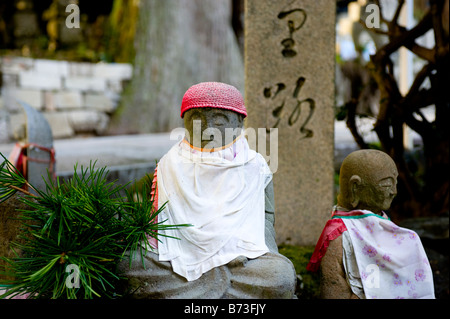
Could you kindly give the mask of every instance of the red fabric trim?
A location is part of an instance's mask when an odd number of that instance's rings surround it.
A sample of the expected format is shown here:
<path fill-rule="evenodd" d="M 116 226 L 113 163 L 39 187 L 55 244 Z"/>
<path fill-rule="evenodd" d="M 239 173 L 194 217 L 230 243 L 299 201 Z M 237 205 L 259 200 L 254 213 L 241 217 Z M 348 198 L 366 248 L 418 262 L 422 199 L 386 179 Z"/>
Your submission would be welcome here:
<path fill-rule="evenodd" d="M 335 211 L 332 213 L 332 217 L 336 217 L 337 218 L 341 217 L 356 216 L 366 215 L 369 213 L 356 210 L 352 211 Z M 388 215 L 384 212 L 382 212 L 382 214 L 380 216 L 386 219 L 389 219 Z"/>
<path fill-rule="evenodd" d="M 54 170 L 55 161 L 55 152 L 54 148 L 47 148 L 34 143 L 30 143 L 26 144 L 16 143 L 10 155 L 10 161 L 22 175 L 26 178 L 28 178 L 27 173 L 28 173 L 27 168 L 27 162 L 31 161 L 43 163 L 49 163 L 49 171 L 52 175 L 53 179 L 56 179 L 56 174 Z M 34 147 L 47 152 L 50 154 L 50 159 L 49 161 L 32 158 L 27 156 L 27 149 L 30 147 Z"/>
<path fill-rule="evenodd" d="M 158 198 L 157 179 L 157 166 L 156 166 L 153 177 L 150 195 L 151 195 L 151 200 L 153 200 L 153 208 L 156 212 L 158 209 Z M 148 236 L 148 240 L 150 244 L 153 248 L 157 249 L 158 245 L 158 243 L 157 239 L 152 237 Z M 157 223 L 157 219 L 152 222 Z"/>
<path fill-rule="evenodd" d="M 315 272 L 319 269 L 321 261 L 325 254 L 329 245 L 330 241 L 331 241 L 339 237 L 343 232 L 347 230 L 347 229 L 344 223 L 341 219 L 330 219 L 326 224 L 318 241 L 312 256 L 306 268 L 308 271 Z"/>
<path fill-rule="evenodd" d="M 151 189 L 151 200 L 153 200 L 153 206 L 157 211 L 158 207 L 158 199 L 157 180 L 157 168 L 156 166 L 154 173 Z"/>
<path fill-rule="evenodd" d="M 17 163 L 13 163 L 18 171 L 20 172 L 23 177 L 27 178 L 26 163 L 27 159 L 26 154 L 25 156 L 23 152 L 21 152 L 17 159 Z"/>

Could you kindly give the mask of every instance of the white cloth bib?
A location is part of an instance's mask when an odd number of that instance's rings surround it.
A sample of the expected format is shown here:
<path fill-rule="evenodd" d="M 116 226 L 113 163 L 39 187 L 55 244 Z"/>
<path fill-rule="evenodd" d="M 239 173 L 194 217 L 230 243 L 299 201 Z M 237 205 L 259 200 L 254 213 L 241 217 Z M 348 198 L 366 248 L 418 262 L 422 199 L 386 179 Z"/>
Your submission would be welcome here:
<path fill-rule="evenodd" d="M 350 283 L 354 291 L 358 295 L 358 286 L 362 286 L 365 298 L 370 299 L 374 298 L 381 299 L 408 299 L 413 298 L 434 299 L 433 274 L 423 247 L 419 237 L 414 231 L 398 226 L 388 219 L 367 211 L 362 211 L 364 215 L 341 217 L 346 226 L 348 235 L 343 237 L 344 255 L 344 264 L 347 272 L 355 283 Z"/>
<path fill-rule="evenodd" d="M 189 281 L 195 280 L 212 268 L 228 263 L 239 255 L 254 258 L 268 252 L 264 237 L 265 220 L 264 191 L 272 176 L 269 167 L 262 156 L 249 148 L 247 140 L 241 136 L 231 146 L 217 152 L 205 152 L 194 149 L 184 140 L 174 145 L 158 164 L 157 186 L 158 190 L 158 206 L 167 205 L 158 217 L 158 221 L 173 225 L 180 224 L 190 224 L 194 226 L 159 232 L 165 235 L 177 237 L 181 240 L 162 237 L 158 247 L 159 261 L 170 261 L 174 272 L 184 277 Z"/>

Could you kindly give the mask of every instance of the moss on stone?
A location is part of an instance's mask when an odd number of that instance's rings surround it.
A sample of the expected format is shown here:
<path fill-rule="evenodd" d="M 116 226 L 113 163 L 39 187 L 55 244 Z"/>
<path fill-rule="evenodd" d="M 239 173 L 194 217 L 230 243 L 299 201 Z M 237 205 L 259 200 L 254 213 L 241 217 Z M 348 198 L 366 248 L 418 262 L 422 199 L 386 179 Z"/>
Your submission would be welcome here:
<path fill-rule="evenodd" d="M 290 259 L 294 266 L 297 274 L 299 278 L 296 291 L 296 294 L 299 299 L 318 299 L 320 290 L 319 289 L 319 276 L 317 273 L 313 273 L 306 270 L 306 267 L 311 257 L 314 250 L 314 246 L 281 245 L 279 248 L 279 252 L 285 256 Z"/>

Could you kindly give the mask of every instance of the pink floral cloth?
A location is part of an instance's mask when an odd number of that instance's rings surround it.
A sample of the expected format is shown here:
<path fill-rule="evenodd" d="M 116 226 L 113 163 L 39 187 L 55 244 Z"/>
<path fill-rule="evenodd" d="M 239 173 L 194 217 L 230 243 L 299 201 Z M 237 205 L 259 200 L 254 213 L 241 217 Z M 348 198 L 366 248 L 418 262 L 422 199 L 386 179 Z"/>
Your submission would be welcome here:
<path fill-rule="evenodd" d="M 11 296 L 4 298 L 7 299 L 27 299 L 29 295 L 28 293 L 24 293 L 26 294 L 21 294 L 13 297 L 9 297 Z M 7 289 L 4 289 L 0 288 L 0 296 L 6 293 L 7 291 Z"/>
<path fill-rule="evenodd" d="M 434 291 L 433 276 L 430 265 L 419 236 L 413 231 L 396 225 L 385 216 L 379 216 L 367 210 L 340 214 L 335 211 L 333 218 L 343 220 L 349 236 L 343 236 L 343 240 L 350 239 L 351 243 L 343 243 L 344 247 L 349 244 L 353 247 L 354 255 L 344 254 L 344 258 L 355 258 L 366 299 L 414 299 L 418 298 L 425 299 L 435 299 Z"/>

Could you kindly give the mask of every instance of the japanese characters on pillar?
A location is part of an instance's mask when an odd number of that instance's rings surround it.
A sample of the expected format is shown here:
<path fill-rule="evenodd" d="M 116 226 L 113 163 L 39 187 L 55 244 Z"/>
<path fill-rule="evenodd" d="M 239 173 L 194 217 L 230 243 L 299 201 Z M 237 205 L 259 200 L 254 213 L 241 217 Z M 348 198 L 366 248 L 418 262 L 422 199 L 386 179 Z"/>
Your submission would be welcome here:
<path fill-rule="evenodd" d="M 334 112 L 335 32 L 335 1 L 317 0 L 246 0 L 245 33 L 245 98 L 248 111 L 247 128 L 265 128 L 267 143 L 276 128 L 278 137 L 277 145 L 269 145 L 267 149 L 272 150 L 277 146 L 278 156 L 278 165 L 274 175 L 277 243 L 314 244 L 333 203 Z"/>

